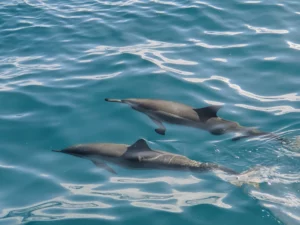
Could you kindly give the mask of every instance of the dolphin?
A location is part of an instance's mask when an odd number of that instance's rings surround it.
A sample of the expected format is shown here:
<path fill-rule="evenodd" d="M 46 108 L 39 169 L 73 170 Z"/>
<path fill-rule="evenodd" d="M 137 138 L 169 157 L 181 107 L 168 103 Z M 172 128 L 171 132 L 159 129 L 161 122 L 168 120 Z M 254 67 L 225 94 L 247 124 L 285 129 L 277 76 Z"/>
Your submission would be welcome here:
<path fill-rule="evenodd" d="M 154 150 L 149 147 L 145 139 L 139 139 L 133 145 L 109 143 L 95 143 L 74 145 L 60 150 L 51 150 L 55 152 L 59 152 L 91 160 L 97 167 L 104 169 L 114 174 L 117 174 L 114 169 L 106 164 L 105 161 L 111 163 L 130 169 L 147 169 L 170 170 L 186 171 L 198 173 L 201 172 L 218 171 L 227 175 L 246 175 L 250 170 L 243 173 L 239 173 L 231 169 L 214 163 L 200 162 L 190 159 L 182 155 L 167 152 L 159 150 Z M 248 181 L 240 181 L 234 180 L 230 183 L 240 186 Z M 251 182 L 247 183 L 251 185 Z"/>
<path fill-rule="evenodd" d="M 216 115 L 222 106 L 217 105 L 213 105 L 201 108 L 193 108 L 190 106 L 180 103 L 171 101 L 152 99 L 115 99 L 105 98 L 105 101 L 110 102 L 125 103 L 135 110 L 145 114 L 159 127 L 154 130 L 161 135 L 165 135 L 166 129 L 162 122 L 173 124 L 182 125 L 202 129 L 207 131 L 214 135 L 222 135 L 226 133 L 234 133 L 238 135 L 231 140 L 236 141 L 244 138 L 262 136 L 273 138 L 280 141 L 284 141 L 282 138 L 272 133 L 265 132 L 252 128 L 243 127 L 236 122 L 225 120 Z"/>

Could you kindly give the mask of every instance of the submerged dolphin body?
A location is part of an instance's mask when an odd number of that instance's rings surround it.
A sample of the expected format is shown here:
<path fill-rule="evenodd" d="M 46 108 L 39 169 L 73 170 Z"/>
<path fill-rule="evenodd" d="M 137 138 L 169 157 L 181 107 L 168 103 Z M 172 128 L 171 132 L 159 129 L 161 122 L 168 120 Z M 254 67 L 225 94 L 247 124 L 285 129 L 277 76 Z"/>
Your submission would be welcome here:
<path fill-rule="evenodd" d="M 244 138 L 250 137 L 263 136 L 273 138 L 278 140 L 283 141 L 281 138 L 274 134 L 261 131 L 254 128 L 247 128 L 240 125 L 236 122 L 225 120 L 217 116 L 217 113 L 221 106 L 216 106 L 214 105 L 202 108 L 193 108 L 187 105 L 175 102 L 162 100 L 148 99 L 122 99 L 124 100 L 106 98 L 105 101 L 112 102 L 124 103 L 130 105 L 134 109 L 147 115 L 158 126 L 155 130 L 158 134 L 165 135 L 166 129 L 162 122 L 173 124 L 183 125 L 196 128 L 199 128 L 207 131 L 214 135 L 221 135 L 227 133 L 235 133 L 239 135 L 233 138 L 234 141 Z"/>
<path fill-rule="evenodd" d="M 133 169 L 149 169 L 170 170 L 174 170 L 196 172 L 205 172 L 212 171 L 224 173 L 228 175 L 245 175 L 248 171 L 244 173 L 239 173 L 229 168 L 213 163 L 204 163 L 193 160 L 181 155 L 158 150 L 152 150 L 148 145 L 144 139 L 140 139 L 131 145 L 122 144 L 106 143 L 82 144 L 71 146 L 61 150 L 52 150 L 56 152 L 60 152 L 91 160 L 95 165 L 112 173 L 117 174 L 114 170 L 103 161 L 105 161 L 122 166 L 123 167 Z M 232 184 L 240 186 L 244 183 L 252 184 L 250 182 L 233 180 Z"/>

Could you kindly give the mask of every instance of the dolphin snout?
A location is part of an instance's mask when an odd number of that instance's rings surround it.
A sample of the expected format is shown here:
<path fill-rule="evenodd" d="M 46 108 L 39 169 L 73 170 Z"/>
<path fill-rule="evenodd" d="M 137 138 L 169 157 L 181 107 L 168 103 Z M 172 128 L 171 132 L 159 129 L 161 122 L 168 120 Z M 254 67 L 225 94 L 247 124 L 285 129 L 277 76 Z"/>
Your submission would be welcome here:
<path fill-rule="evenodd" d="M 119 99 L 117 99 L 105 98 L 105 101 L 110 102 L 114 102 L 123 103 L 123 100 Z"/>
<path fill-rule="evenodd" d="M 55 152 L 59 152 L 69 154 L 85 154 L 85 153 L 84 149 L 77 147 L 72 146 L 70 147 L 58 150 L 55 149 L 51 151 Z"/>
<path fill-rule="evenodd" d="M 61 150 L 51 150 L 54 152 L 61 152 Z"/>

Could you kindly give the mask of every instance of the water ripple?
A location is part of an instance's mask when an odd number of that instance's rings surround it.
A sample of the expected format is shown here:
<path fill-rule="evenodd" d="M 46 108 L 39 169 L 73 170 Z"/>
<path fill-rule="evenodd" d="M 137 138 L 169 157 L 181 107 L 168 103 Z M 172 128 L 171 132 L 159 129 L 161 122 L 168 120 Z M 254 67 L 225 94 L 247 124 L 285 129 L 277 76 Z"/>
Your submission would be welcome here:
<path fill-rule="evenodd" d="M 191 177 L 186 179 L 185 178 L 177 179 L 179 178 L 169 177 L 160 177 L 143 179 L 133 178 L 128 178 L 112 177 L 110 180 L 111 182 L 116 183 L 140 183 L 138 184 L 147 183 L 152 183 L 163 182 L 167 183 L 171 185 L 177 184 L 180 185 L 193 184 L 198 183 L 201 181 L 200 179 L 193 176 L 189 176 Z"/>
<path fill-rule="evenodd" d="M 214 45 L 208 44 L 196 39 L 189 39 L 189 41 L 193 42 L 196 46 L 200 46 L 206 48 L 215 49 L 219 49 L 236 48 L 240 48 L 248 46 L 248 44 L 241 44 L 225 45 Z"/>
<path fill-rule="evenodd" d="M 266 193 L 264 193 L 252 190 L 251 193 L 256 198 L 263 201 L 269 201 L 273 203 L 274 203 L 291 207 L 300 207 L 300 199 L 296 197 L 296 196 L 292 194 L 288 194 L 283 197 L 279 197 Z"/>
<path fill-rule="evenodd" d="M 140 44 L 129 46 L 122 47 L 106 46 L 98 46 L 85 52 L 89 55 L 101 55 L 112 56 L 126 53 L 139 56 L 143 59 L 148 61 L 156 65 L 165 71 L 169 71 L 175 73 L 183 75 L 192 75 L 193 73 L 181 70 L 176 69 L 165 65 L 165 64 L 184 65 L 197 65 L 198 63 L 194 61 L 189 61 L 181 59 L 170 59 L 163 55 L 165 53 L 173 53 L 169 50 L 161 50 L 159 49 L 177 48 L 182 47 L 187 45 L 183 44 L 176 44 L 163 42 L 153 41 L 148 40 L 146 44 Z"/>
<path fill-rule="evenodd" d="M 175 2 L 170 1 L 158 0 L 151 0 L 152 2 L 161 4 L 166 5 L 177 6 L 179 5 Z"/>
<path fill-rule="evenodd" d="M 227 59 L 223 58 L 214 58 L 211 60 L 222 62 L 227 62 Z"/>
<path fill-rule="evenodd" d="M 76 195 L 81 195 L 97 197 L 101 197 L 110 198 L 116 200 L 123 200 L 130 201 L 130 204 L 135 206 L 161 210 L 166 211 L 177 213 L 182 212 L 182 207 L 198 205 L 203 204 L 209 204 L 217 206 L 221 208 L 231 208 L 231 206 L 223 202 L 223 199 L 228 195 L 224 193 L 196 192 L 181 192 L 173 189 L 171 194 L 162 194 L 146 192 L 142 191 L 137 188 L 132 188 L 112 190 L 98 190 L 102 186 L 96 185 L 78 185 L 62 183 L 61 185 Z M 172 201 L 175 204 L 171 204 Z"/>
<path fill-rule="evenodd" d="M 101 80 L 110 79 L 116 77 L 121 74 L 121 72 L 118 72 L 110 74 L 90 75 L 78 76 L 74 76 L 70 78 L 59 78 L 55 79 L 55 81 L 59 81 L 74 80 L 78 79 L 79 80 Z"/>
<path fill-rule="evenodd" d="M 60 3 L 62 2 L 53 3 L 55 2 L 49 2 L 41 0 L 23 0 L 25 4 L 26 4 L 32 7 L 50 10 L 56 12 L 67 14 L 70 14 L 76 12 L 91 12 L 95 11 L 91 4 L 89 2 L 85 4 L 86 3 L 81 3 L 80 5 L 76 5 L 76 7 L 74 7 L 74 4 L 69 4 L 71 5 L 65 4 Z M 61 16 L 65 18 L 67 18 L 65 15 L 61 14 L 58 15 Z M 77 18 L 73 16 L 72 16 L 72 18 Z"/>
<path fill-rule="evenodd" d="M 34 61 L 34 60 L 43 58 L 41 57 L 43 56 L 29 56 L 25 57 L 11 57 L 3 59 L 0 60 L 0 66 L 8 65 L 12 65 L 18 68 L 23 69 L 29 68 L 30 69 L 36 68 L 39 69 L 54 70 L 59 69 L 59 65 L 57 64 L 51 64 L 43 65 L 39 64 L 37 65 L 23 64 L 26 62 Z"/>
<path fill-rule="evenodd" d="M 245 26 L 251 30 L 253 30 L 257 33 L 263 34 L 261 33 L 268 34 L 285 34 L 290 32 L 287 30 L 279 30 L 271 29 L 263 27 L 256 27 L 246 24 Z"/>
<path fill-rule="evenodd" d="M 104 5 L 120 6 L 127 6 L 141 2 L 141 0 L 135 0 L 119 1 L 108 1 L 94 0 L 97 2 Z"/>
<path fill-rule="evenodd" d="M 277 57 L 273 56 L 275 57 L 265 57 L 264 60 L 269 61 L 271 61 L 277 59 Z"/>
<path fill-rule="evenodd" d="M 294 43 L 290 41 L 286 41 L 290 48 L 297 50 L 300 50 L 300 44 Z"/>
<path fill-rule="evenodd" d="M 206 223 L 208 216 L 211 224 L 218 224 L 228 220 L 233 224 L 242 224 L 244 219 L 250 223 L 281 224 L 300 224 L 299 172 L 300 142 L 298 116 L 300 109 L 298 53 L 300 48 L 298 39 L 299 1 L 222 1 L 124 0 L 51 1 L 47 0 L 13 0 L 0 2 L 0 35 L 2 51 L 0 58 L 1 141 L 0 180 L 0 224 L 15 224 L 48 221 L 55 223 L 72 223 L 83 220 L 85 224 L 119 222 L 124 224 L 137 223 L 196 224 Z M 76 142 L 95 141 L 105 141 L 130 143 L 139 135 L 148 137 L 171 151 L 183 154 L 200 161 L 212 161 L 243 172 L 257 164 L 270 166 L 241 177 L 247 181 L 260 182 L 260 189 L 237 187 L 222 181 L 222 176 L 201 175 L 201 179 L 171 172 L 176 177 L 150 171 L 142 172 L 136 177 L 128 170 L 124 170 L 124 177 L 112 177 L 88 167 L 82 171 L 80 159 L 48 153 L 52 145 L 65 146 Z M 113 105 L 109 107 L 101 100 L 109 94 L 124 97 L 128 96 L 164 98 L 197 105 L 196 100 L 210 104 L 228 104 L 234 106 L 222 111 L 230 119 L 235 119 L 244 125 L 258 124 L 266 130 L 287 137 L 292 143 L 282 145 L 251 141 L 231 142 L 224 138 L 196 132 L 187 135 L 184 127 L 173 126 L 167 139 L 159 137 L 138 118 L 131 120 L 135 115 L 125 110 L 120 118 L 113 117 Z M 131 122 L 130 132 L 124 132 L 128 127 Z M 167 220 L 161 221 L 163 215 L 167 215 Z M 209 217 L 213 213 L 219 216 Z"/>
<path fill-rule="evenodd" d="M 289 113 L 300 113 L 300 109 L 296 109 L 293 107 L 288 105 L 280 106 L 281 105 L 270 107 L 261 107 L 249 105 L 243 104 L 235 104 L 236 106 L 252 110 L 254 110 L 266 112 L 273 112 L 275 116 L 276 115 L 281 115 Z"/>
<path fill-rule="evenodd" d="M 58 70 L 62 67 L 57 63 L 50 64 L 49 62 L 45 63 L 41 63 L 42 56 L 29 56 L 27 57 L 9 57 L 4 59 L 0 59 L 0 66 L 13 66 L 13 68 L 9 68 L 4 71 L 0 74 L 0 79 L 4 79 L 4 80 L 13 78 L 32 73 L 38 71 L 53 71 Z M 16 81 L 19 82 L 23 82 L 21 81 Z M 35 82 L 39 83 L 38 81 Z M 35 81 L 30 81 L 33 82 Z"/>
<path fill-rule="evenodd" d="M 243 3 L 248 4 L 258 4 L 262 2 L 260 1 L 246 1 Z"/>
<path fill-rule="evenodd" d="M 224 9 L 225 8 L 221 8 L 213 5 L 206 2 L 200 1 L 195 1 L 196 4 L 203 5 L 207 6 L 211 8 L 223 11 Z"/>
<path fill-rule="evenodd" d="M 300 210 L 300 200 L 296 195 L 289 193 L 285 193 L 281 192 L 276 195 L 274 195 L 260 191 L 252 190 L 250 193 L 250 195 L 259 200 L 264 207 L 268 208 L 276 215 L 280 216 L 281 220 L 286 224 L 299 224 L 300 220 L 299 213 L 300 213 L 299 208 Z"/>
<path fill-rule="evenodd" d="M 99 211 L 103 211 L 102 209 L 111 207 L 110 205 L 99 202 L 80 202 L 68 201 L 60 198 L 56 198 L 49 201 L 42 202 L 31 206 L 21 208 L 4 210 L 1 217 L 0 213 L 0 220 L 9 220 L 13 219 L 18 221 L 20 223 L 28 222 L 33 221 L 48 221 L 68 219 L 81 218 L 94 218 L 98 219 L 113 220 L 117 218 L 114 216 L 102 215 L 99 213 L 88 213 L 84 212 L 80 213 L 80 211 L 93 210 L 98 209 Z M 72 213 L 72 211 L 79 211 L 76 213 Z M 56 213 L 51 213 L 51 211 L 54 212 Z"/>
<path fill-rule="evenodd" d="M 244 32 L 238 32 L 222 31 L 204 31 L 205 34 L 220 36 L 233 36 L 242 34 Z"/>
<path fill-rule="evenodd" d="M 274 96 L 265 96 L 259 95 L 243 90 L 239 85 L 231 83 L 230 79 L 225 77 L 214 75 L 209 78 L 183 78 L 186 80 L 192 82 L 198 83 L 202 83 L 214 80 L 217 80 L 223 82 L 236 91 L 241 95 L 250 98 L 261 101 L 262 102 L 268 102 L 285 101 L 296 102 L 300 101 L 300 96 L 298 96 L 298 93 L 291 93 L 282 95 Z"/>

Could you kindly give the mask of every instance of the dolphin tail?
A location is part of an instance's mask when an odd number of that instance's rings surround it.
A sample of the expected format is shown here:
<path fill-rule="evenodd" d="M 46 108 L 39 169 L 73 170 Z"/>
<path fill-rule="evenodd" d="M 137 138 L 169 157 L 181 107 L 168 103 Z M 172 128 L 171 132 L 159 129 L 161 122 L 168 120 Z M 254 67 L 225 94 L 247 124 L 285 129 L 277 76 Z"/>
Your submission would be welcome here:
<path fill-rule="evenodd" d="M 115 99 L 105 98 L 105 101 L 109 102 L 113 102 L 124 103 L 124 101 L 120 99 Z"/>

